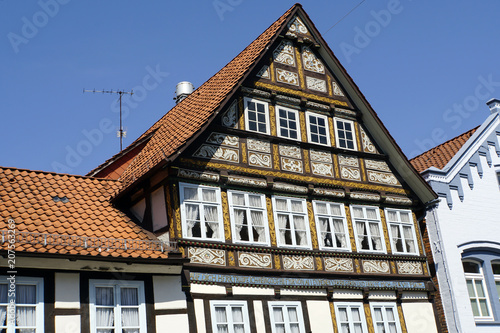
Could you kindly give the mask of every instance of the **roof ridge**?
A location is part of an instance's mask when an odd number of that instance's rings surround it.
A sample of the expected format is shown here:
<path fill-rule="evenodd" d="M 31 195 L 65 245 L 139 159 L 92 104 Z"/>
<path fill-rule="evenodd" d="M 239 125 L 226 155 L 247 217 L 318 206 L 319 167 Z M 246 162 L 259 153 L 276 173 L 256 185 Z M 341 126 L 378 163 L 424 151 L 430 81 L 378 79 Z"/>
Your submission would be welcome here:
<path fill-rule="evenodd" d="M 410 161 L 411 161 L 420 157 L 425 154 L 429 153 L 434 150 L 447 144 L 465 135 L 471 133 L 469 132 L 475 131 L 481 126 L 479 125 L 475 127 L 452 138 L 442 143 L 437 145 L 422 153 L 410 159 Z"/>
<path fill-rule="evenodd" d="M 65 176 L 74 177 L 92 180 L 104 181 L 121 182 L 118 180 L 104 178 L 94 177 L 83 175 L 74 174 L 62 173 L 52 172 L 54 171 L 35 170 L 22 168 L 12 167 L 0 166 L 0 169 L 6 170 L 10 170 L 32 172 L 42 174 L 47 174 L 59 176 Z"/>

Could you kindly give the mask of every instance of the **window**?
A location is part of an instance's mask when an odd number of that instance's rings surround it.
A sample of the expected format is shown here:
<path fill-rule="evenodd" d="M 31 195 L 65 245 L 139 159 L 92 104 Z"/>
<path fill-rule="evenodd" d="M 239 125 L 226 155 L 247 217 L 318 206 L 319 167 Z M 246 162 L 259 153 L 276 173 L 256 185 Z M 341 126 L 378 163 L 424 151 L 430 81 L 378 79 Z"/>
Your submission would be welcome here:
<path fill-rule="evenodd" d="M 277 131 L 279 137 L 288 138 L 294 140 L 300 140 L 300 136 L 299 121 L 298 111 L 280 106 L 276 106 L 277 114 Z"/>
<path fill-rule="evenodd" d="M 386 209 L 386 216 L 389 229 L 389 234 L 392 241 L 392 249 L 394 253 L 400 253 L 417 254 L 416 237 L 411 211 L 407 210 L 400 210 Z"/>
<path fill-rule="evenodd" d="M 492 263 L 492 269 L 494 276 L 495 283 L 497 292 L 497 296 L 499 299 L 500 301 L 500 263 Z"/>
<path fill-rule="evenodd" d="M 317 201 L 313 201 L 316 224 L 318 231 L 319 240 L 321 249 L 350 249 L 349 242 L 349 238 L 347 232 L 347 226 L 345 216 L 345 210 L 343 204 L 334 203 Z"/>
<path fill-rule="evenodd" d="M 117 332 L 130 333 L 146 333 L 146 318 L 144 288 L 143 282 L 139 281 L 99 280 L 89 280 L 90 289 L 89 293 L 90 321 L 92 333 L 110 333 Z"/>
<path fill-rule="evenodd" d="M 265 134 L 269 134 L 268 103 L 248 98 L 244 98 L 245 105 L 245 109 L 246 129 L 249 131 L 261 133 Z"/>
<path fill-rule="evenodd" d="M 354 229 L 356 236 L 356 242 L 358 251 L 385 252 L 385 247 L 378 207 L 364 206 L 352 206 L 351 208 L 353 217 Z"/>
<path fill-rule="evenodd" d="M 335 303 L 335 314 L 338 330 L 340 332 L 368 333 L 365 317 L 362 303 Z"/>
<path fill-rule="evenodd" d="M 196 238 L 210 240 L 216 240 L 223 241 L 222 214 L 220 198 L 220 188 L 183 183 L 180 183 L 181 209 L 183 228 L 183 236 L 187 238 Z"/>
<path fill-rule="evenodd" d="M 43 333 L 44 321 L 44 316 L 43 312 L 44 308 L 43 293 L 43 279 L 34 277 L 20 277 L 16 276 L 12 283 L 7 276 L 0 276 L 0 332 L 12 333 L 16 332 L 31 333 Z M 14 309 L 8 307 L 10 302 L 15 302 Z M 15 315 L 15 318 L 11 318 L 12 310 Z"/>
<path fill-rule="evenodd" d="M 219 301 L 210 301 L 212 324 L 212 331 L 215 333 L 250 333 L 250 328 L 247 306 L 246 302 L 231 301 L 227 302 Z"/>
<path fill-rule="evenodd" d="M 330 141 L 328 129 L 328 120 L 326 116 L 321 115 L 307 112 L 306 117 L 308 132 L 308 138 L 309 142 L 324 145 L 330 145 Z"/>
<path fill-rule="evenodd" d="M 233 241 L 237 242 L 241 242 L 265 244 L 269 244 L 267 212 L 266 209 L 265 196 L 261 194 L 232 191 L 228 191 L 231 218 L 233 230 Z"/>
<path fill-rule="evenodd" d="M 392 303 L 371 303 L 371 314 L 375 331 L 377 333 L 401 333 L 401 328 L 397 311 L 396 304 Z"/>
<path fill-rule="evenodd" d="M 305 333 L 305 330 L 300 302 L 269 302 L 269 307 L 272 333 Z"/>
<path fill-rule="evenodd" d="M 335 121 L 336 133 L 337 133 L 336 140 L 337 147 L 347 149 L 356 150 L 356 143 L 354 137 L 354 126 L 353 121 L 336 119 Z"/>
<path fill-rule="evenodd" d="M 280 246 L 301 247 L 310 248 L 310 242 L 309 225 L 307 221 L 306 199 L 278 197 L 273 197 L 274 213 L 276 224 L 278 245 Z"/>
<path fill-rule="evenodd" d="M 499 186 L 500 188 L 500 172 L 497 172 L 497 178 Z"/>
<path fill-rule="evenodd" d="M 493 319 L 491 314 L 491 310 L 490 306 L 487 292 L 485 288 L 484 278 L 480 264 L 476 262 L 468 261 L 463 261 L 463 266 L 469 297 L 471 304 L 472 309 L 475 319 Z"/>

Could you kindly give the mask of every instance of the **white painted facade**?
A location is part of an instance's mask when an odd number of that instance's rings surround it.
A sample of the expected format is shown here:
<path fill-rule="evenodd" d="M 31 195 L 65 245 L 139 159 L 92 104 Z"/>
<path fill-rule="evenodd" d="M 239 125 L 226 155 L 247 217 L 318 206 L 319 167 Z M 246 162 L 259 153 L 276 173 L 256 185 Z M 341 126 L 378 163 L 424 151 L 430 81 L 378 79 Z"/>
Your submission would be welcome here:
<path fill-rule="evenodd" d="M 491 268 L 491 261 L 500 260 L 500 194 L 498 174 L 500 170 L 500 114 L 493 108 L 492 113 L 481 126 L 442 170 L 431 167 L 422 174 L 439 196 L 441 200 L 428 210 L 426 218 L 430 242 L 436 266 L 438 282 L 441 293 L 448 328 L 450 332 L 474 332 L 487 333 L 500 332 L 500 303 Z M 487 291 L 490 318 L 474 317 L 462 263 L 464 259 L 473 260 L 479 264 L 482 270 L 484 286 Z M 408 310 L 415 305 L 405 305 Z M 411 323 L 407 322 L 409 328 Z"/>

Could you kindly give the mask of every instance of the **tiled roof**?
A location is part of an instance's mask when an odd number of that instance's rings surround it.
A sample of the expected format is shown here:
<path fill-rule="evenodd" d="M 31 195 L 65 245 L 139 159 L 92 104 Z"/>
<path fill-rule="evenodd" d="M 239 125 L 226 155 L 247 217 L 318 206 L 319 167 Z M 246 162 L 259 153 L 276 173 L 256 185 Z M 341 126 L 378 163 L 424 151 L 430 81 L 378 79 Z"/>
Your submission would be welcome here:
<path fill-rule="evenodd" d="M 228 64 L 191 94 L 167 113 L 137 140 L 139 140 L 153 132 L 153 136 L 125 171 L 120 179 L 126 187 L 137 179 L 145 174 L 164 159 L 171 156 L 190 139 L 200 131 L 221 104 L 238 85 L 261 54 L 266 51 L 266 47 L 276 38 L 277 34 L 300 5 L 295 4 Z"/>
<path fill-rule="evenodd" d="M 433 148 L 427 151 L 422 154 L 417 156 L 410 160 L 410 161 L 413 166 L 418 172 L 422 172 L 431 167 L 435 167 L 439 169 L 443 169 L 446 165 L 455 155 L 466 142 L 475 132 L 479 128 L 477 127 L 468 131 Z"/>
<path fill-rule="evenodd" d="M 160 244 L 155 236 L 137 225 L 122 212 L 112 206 L 109 199 L 119 188 L 119 182 L 111 180 L 36 171 L 0 167 L 0 230 L 4 236 L 0 245 L 0 250 L 7 250 L 8 223 L 11 219 L 15 221 L 16 242 L 15 253 L 26 252 L 51 253 L 88 256 L 113 257 L 167 258 L 168 255 L 160 250 L 145 249 L 149 245 Z M 106 245 L 93 247 L 100 239 L 104 238 L 113 243 L 111 247 Z M 144 246 L 143 250 L 133 249 L 134 240 Z M 130 245 L 126 247 L 116 245 L 125 243 Z M 48 242 L 47 235 L 51 235 Z M 63 241 L 64 245 L 58 245 Z"/>

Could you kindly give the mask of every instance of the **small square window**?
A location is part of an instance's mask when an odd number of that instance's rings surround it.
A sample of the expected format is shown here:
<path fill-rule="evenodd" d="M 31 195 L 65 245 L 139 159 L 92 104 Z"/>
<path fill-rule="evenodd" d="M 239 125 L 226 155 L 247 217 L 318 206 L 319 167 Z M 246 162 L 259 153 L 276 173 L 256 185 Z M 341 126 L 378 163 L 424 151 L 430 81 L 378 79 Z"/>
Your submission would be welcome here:
<path fill-rule="evenodd" d="M 245 107 L 245 111 L 246 129 L 249 131 L 261 133 L 265 134 L 269 134 L 269 123 L 268 104 L 265 102 L 248 98 L 244 98 Z"/>
<path fill-rule="evenodd" d="M 330 142 L 328 126 L 328 118 L 325 116 L 313 113 L 307 112 L 306 118 L 307 122 L 308 132 L 308 138 L 309 142 L 324 145 L 330 145 Z"/>
<path fill-rule="evenodd" d="M 355 133 L 353 121 L 346 120 L 342 119 L 335 119 L 336 135 L 336 141 L 337 147 L 347 149 L 354 150 L 358 149 L 356 147 Z"/>
<path fill-rule="evenodd" d="M 277 126 L 278 136 L 284 138 L 295 140 L 300 140 L 300 133 L 299 118 L 298 111 L 280 106 L 276 106 L 277 114 Z"/>

